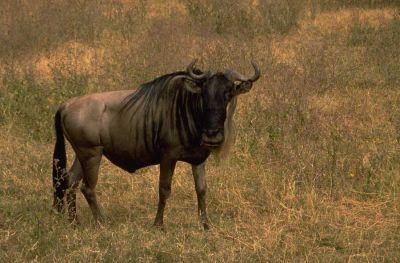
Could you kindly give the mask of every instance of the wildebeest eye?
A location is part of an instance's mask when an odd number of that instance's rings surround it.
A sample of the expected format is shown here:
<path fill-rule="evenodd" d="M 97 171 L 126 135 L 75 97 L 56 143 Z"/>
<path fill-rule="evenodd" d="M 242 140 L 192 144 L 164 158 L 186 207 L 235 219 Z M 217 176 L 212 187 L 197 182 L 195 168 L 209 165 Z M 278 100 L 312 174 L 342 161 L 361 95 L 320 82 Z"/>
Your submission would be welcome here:
<path fill-rule="evenodd" d="M 234 86 L 239 86 L 242 82 L 243 81 L 235 80 L 234 82 Z"/>

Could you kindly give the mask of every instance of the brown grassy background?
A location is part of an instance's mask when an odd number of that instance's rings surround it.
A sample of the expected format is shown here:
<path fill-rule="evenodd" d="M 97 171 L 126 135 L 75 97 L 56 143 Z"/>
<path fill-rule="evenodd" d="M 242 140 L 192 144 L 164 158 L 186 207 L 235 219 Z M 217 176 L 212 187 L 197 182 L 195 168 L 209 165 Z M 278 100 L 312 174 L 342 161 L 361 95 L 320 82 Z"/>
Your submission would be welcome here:
<path fill-rule="evenodd" d="M 166 2 L 157 0 L 119 1 L 4 0 L 0 5 L 0 262 L 177 262 L 345 262 L 399 262 L 400 224 L 399 176 L 400 160 L 400 16 L 397 1 L 291 0 L 280 1 L 176 0 Z M 211 158 L 207 168 L 209 216 L 214 227 L 208 233 L 200 229 L 196 213 L 196 199 L 189 166 L 182 163 L 178 165 L 166 211 L 166 233 L 151 228 L 157 205 L 157 167 L 145 168 L 132 175 L 123 172 L 104 160 L 98 185 L 99 199 L 108 222 L 101 228 L 96 228 L 85 200 L 78 194 L 78 212 L 83 225 L 76 229 L 69 227 L 65 218 L 51 214 L 51 158 L 54 139 L 52 117 L 59 104 L 71 97 L 99 91 L 133 88 L 162 74 L 183 69 L 196 56 L 202 67 L 222 70 L 228 67 L 247 74 L 252 74 L 250 59 L 255 58 L 264 73 L 251 92 L 240 98 L 236 116 L 238 139 L 229 157 L 222 166 Z"/>

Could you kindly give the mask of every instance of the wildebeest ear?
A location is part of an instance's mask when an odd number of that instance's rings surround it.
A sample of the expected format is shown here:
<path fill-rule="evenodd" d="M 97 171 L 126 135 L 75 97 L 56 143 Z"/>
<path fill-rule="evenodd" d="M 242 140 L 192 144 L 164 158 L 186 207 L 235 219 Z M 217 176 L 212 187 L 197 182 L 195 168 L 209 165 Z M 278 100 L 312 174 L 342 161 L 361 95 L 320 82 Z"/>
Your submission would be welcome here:
<path fill-rule="evenodd" d="M 193 93 L 197 93 L 197 94 L 201 93 L 201 86 L 200 88 L 199 84 L 192 80 L 187 78 L 185 78 L 184 81 L 184 85 L 187 90 Z"/>
<path fill-rule="evenodd" d="M 239 84 L 237 86 L 236 84 L 235 95 L 237 95 L 248 92 L 252 88 L 252 84 L 254 84 L 250 81 L 244 81 Z"/>

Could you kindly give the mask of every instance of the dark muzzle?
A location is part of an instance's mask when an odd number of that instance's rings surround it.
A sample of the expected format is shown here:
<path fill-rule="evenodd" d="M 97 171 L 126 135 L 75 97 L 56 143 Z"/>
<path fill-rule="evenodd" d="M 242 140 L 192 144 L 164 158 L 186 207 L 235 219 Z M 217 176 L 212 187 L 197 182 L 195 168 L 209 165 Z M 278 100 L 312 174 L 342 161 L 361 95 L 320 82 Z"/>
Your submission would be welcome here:
<path fill-rule="evenodd" d="M 206 129 L 203 131 L 202 138 L 202 145 L 212 148 L 221 146 L 224 140 L 224 133 L 223 129 L 217 128 L 219 129 Z"/>

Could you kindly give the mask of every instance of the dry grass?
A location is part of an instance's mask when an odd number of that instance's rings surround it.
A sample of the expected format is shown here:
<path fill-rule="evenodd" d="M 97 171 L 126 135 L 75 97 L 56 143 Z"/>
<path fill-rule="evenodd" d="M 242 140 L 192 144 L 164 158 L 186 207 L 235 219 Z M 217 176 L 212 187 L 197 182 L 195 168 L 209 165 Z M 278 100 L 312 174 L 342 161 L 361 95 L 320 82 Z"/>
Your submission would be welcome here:
<path fill-rule="evenodd" d="M 400 94 L 399 11 L 394 3 L 379 1 L 297 1 L 245 1 L 241 2 L 176 0 L 166 3 L 158 1 L 119 1 L 104 3 L 88 0 L 67 5 L 62 1 L 21 1 L 3 1 L 0 5 L 0 78 L 0 262 L 177 262 L 399 262 L 400 224 L 399 176 L 400 160 Z M 220 167 L 212 158 L 207 167 L 209 216 L 214 227 L 205 233 L 198 224 L 195 192 L 188 164 L 179 163 L 175 174 L 172 194 L 166 209 L 166 233 L 151 227 L 157 204 L 158 167 L 145 168 L 130 176 L 104 159 L 98 186 L 99 198 L 108 222 L 101 227 L 95 227 L 86 201 L 78 194 L 78 212 L 83 226 L 72 228 L 64 217 L 52 214 L 51 157 L 54 138 L 51 118 L 59 104 L 70 97 L 91 92 L 131 88 L 162 74 L 184 68 L 195 56 L 203 67 L 217 69 L 231 68 L 251 75 L 250 59 L 255 58 L 264 74 L 250 93 L 240 98 L 236 115 L 238 139 L 227 162 Z"/>

